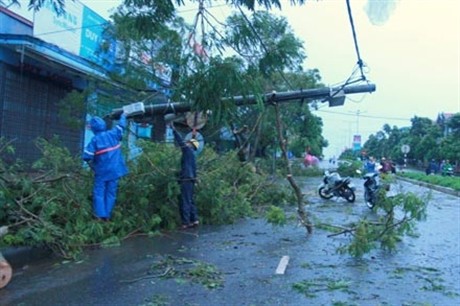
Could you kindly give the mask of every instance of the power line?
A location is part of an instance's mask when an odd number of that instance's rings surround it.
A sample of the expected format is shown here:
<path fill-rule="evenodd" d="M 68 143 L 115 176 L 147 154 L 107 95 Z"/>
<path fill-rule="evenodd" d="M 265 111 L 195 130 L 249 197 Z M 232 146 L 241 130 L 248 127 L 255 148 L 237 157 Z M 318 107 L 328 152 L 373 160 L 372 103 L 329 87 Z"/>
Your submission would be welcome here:
<path fill-rule="evenodd" d="M 357 37 L 353 20 L 351 9 L 350 1 L 348 0 L 346 0 L 347 8 L 348 13 L 352 31 L 354 42 L 356 52 L 358 60 L 357 64 L 358 64 L 359 67 L 361 72 L 361 76 L 362 80 L 366 80 L 366 79 L 363 72 L 363 62 L 361 58 L 359 50 Z"/>
<path fill-rule="evenodd" d="M 176 11 L 178 15 L 186 13 L 195 12 L 199 9 L 196 8 L 192 8 L 188 9 L 185 9 L 181 10 L 177 9 Z M 224 3 L 225 4 L 215 5 L 211 5 L 210 8 L 217 8 L 224 7 L 228 7 L 228 5 Z"/>
<path fill-rule="evenodd" d="M 368 115 L 364 115 L 360 114 L 360 117 L 363 117 L 373 119 L 395 120 L 398 121 L 411 121 L 411 119 L 406 118 L 390 117 L 376 116 Z M 316 110 L 319 112 L 335 114 L 347 116 L 356 116 L 356 114 L 345 113 L 332 111 L 320 110 Z"/>
<path fill-rule="evenodd" d="M 53 34 L 64 32 L 72 32 L 76 30 L 85 29 L 89 28 L 105 26 L 111 23 L 107 22 L 104 22 L 106 23 L 95 24 L 82 27 L 66 28 L 67 29 L 53 31 L 40 33 L 36 33 L 35 35 L 37 36 L 41 36 Z"/>

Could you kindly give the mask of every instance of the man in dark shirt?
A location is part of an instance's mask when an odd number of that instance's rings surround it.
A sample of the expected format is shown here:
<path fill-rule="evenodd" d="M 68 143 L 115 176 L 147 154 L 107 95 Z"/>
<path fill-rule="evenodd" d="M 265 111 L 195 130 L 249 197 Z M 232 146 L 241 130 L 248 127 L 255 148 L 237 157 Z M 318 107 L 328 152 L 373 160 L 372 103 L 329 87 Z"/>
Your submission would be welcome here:
<path fill-rule="evenodd" d="M 195 151 L 199 148 L 199 142 L 193 138 L 185 142 L 179 133 L 175 129 L 173 124 L 171 123 L 171 127 L 176 141 L 180 147 L 182 152 L 181 163 L 181 168 L 179 176 L 179 180 L 181 193 L 180 209 L 180 213 L 182 224 L 182 229 L 192 228 L 199 225 L 197 210 L 193 197 L 194 191 L 194 185 L 197 179 Z"/>

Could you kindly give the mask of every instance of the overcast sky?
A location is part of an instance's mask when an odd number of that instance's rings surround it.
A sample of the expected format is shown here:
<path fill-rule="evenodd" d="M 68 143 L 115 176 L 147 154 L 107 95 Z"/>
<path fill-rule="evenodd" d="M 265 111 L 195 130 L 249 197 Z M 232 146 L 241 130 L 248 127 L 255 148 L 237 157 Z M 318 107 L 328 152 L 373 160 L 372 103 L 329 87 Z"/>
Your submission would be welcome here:
<path fill-rule="evenodd" d="M 323 104 L 314 113 L 322 118 L 324 123 L 324 136 L 331 144 L 325 151 L 326 157 L 339 154 L 345 147 L 351 147 L 353 134 L 361 134 L 364 142 L 370 134 L 376 133 L 386 123 L 400 127 L 410 126 L 410 119 L 419 116 L 435 119 L 440 112 L 452 113 L 460 111 L 460 0 L 371 0 L 375 3 L 387 3 L 394 10 L 384 18 L 371 21 L 365 11 L 367 0 L 350 0 L 360 54 L 366 66 L 365 70 L 367 79 L 376 85 L 377 89 L 375 93 L 349 95 L 344 106 L 330 108 Z M 290 1 L 286 0 L 282 11 L 272 11 L 285 16 L 298 38 L 304 41 L 307 57 L 304 68 L 318 68 L 325 84 L 329 86 L 334 86 L 346 80 L 350 75 L 358 62 L 345 0 L 307 0 L 304 6 L 290 7 Z M 119 0 L 86 0 L 82 2 L 103 16 L 108 18 L 110 8 L 120 4 Z M 222 22 L 229 13 L 225 6 L 216 5 L 208 10 Z M 179 10 L 185 18 L 191 22 L 198 9 L 198 2 Z M 380 8 L 381 17 L 385 17 L 384 10 Z"/>
<path fill-rule="evenodd" d="M 375 93 L 363 95 L 352 95 L 346 102 L 344 107 L 322 108 L 316 113 L 324 119 L 325 136 L 330 142 L 330 147 L 325 153 L 336 154 L 351 141 L 350 131 L 356 134 L 359 124 L 359 133 L 363 135 L 363 142 L 367 139 L 368 135 L 377 131 L 386 123 L 400 127 L 410 125 L 409 119 L 416 115 L 435 119 L 439 112 L 460 112 L 460 0 L 404 0 L 398 1 L 394 10 L 387 21 L 380 25 L 373 25 L 364 11 L 365 1 L 351 0 L 353 16 L 361 57 L 368 67 L 367 78 L 378 86 Z M 298 36 L 304 39 L 309 57 L 305 63 L 308 68 L 318 67 L 326 85 L 344 81 L 348 76 L 357 60 L 347 13 L 345 0 L 311 1 L 304 7 L 295 9 L 289 8 L 284 11 Z M 336 127 L 341 126 L 343 130 L 337 133 Z M 325 113 L 336 112 L 341 114 Z M 358 110 L 360 114 L 358 123 Z"/>

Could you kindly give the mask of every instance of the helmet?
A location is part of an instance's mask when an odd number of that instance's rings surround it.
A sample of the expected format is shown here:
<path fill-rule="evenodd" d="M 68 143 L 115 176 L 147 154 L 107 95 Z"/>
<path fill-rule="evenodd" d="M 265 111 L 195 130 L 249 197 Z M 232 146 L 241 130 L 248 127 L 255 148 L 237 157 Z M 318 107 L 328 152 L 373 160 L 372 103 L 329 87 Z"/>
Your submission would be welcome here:
<path fill-rule="evenodd" d="M 195 139 L 193 138 L 188 141 L 191 143 L 195 150 L 197 150 L 199 147 L 199 142 Z"/>

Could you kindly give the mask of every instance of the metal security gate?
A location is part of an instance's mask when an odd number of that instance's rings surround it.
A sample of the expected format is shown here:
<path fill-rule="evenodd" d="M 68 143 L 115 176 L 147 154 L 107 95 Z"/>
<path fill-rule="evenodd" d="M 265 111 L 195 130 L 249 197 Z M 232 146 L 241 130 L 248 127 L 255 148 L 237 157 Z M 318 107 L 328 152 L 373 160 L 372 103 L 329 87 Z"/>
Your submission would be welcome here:
<path fill-rule="evenodd" d="M 58 103 L 69 91 L 68 87 L 62 86 L 39 76 L 29 74 L 19 71 L 14 70 L 5 65 L 0 66 L 0 75 L 2 79 L 0 83 L 0 136 L 9 140 L 13 140 L 12 144 L 15 149 L 15 157 L 29 163 L 35 161 L 42 155 L 33 143 L 39 137 L 50 139 L 54 136 L 57 135 L 64 146 L 66 146 L 73 155 L 80 153 L 82 141 L 82 129 L 68 126 L 59 116 Z"/>

